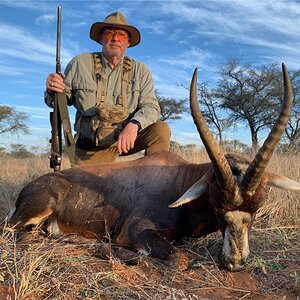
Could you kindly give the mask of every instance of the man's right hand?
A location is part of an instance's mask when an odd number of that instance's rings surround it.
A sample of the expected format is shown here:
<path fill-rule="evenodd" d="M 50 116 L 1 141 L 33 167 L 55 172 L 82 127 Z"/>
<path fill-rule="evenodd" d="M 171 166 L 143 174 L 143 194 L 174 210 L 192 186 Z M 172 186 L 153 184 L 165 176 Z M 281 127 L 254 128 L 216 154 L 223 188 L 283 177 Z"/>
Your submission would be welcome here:
<path fill-rule="evenodd" d="M 65 78 L 64 74 L 63 74 L 52 73 L 48 75 L 46 82 L 46 88 L 48 93 L 55 93 L 53 92 L 61 93 L 63 92 L 65 88 L 64 79 Z"/>

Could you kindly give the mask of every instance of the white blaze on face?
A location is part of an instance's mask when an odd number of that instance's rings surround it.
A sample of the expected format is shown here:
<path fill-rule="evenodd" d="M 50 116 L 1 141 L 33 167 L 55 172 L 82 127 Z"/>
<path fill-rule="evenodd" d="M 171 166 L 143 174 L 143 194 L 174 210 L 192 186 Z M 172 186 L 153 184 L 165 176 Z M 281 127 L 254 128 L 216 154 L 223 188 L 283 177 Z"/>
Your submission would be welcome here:
<path fill-rule="evenodd" d="M 225 231 L 222 252 L 222 261 L 225 266 L 230 270 L 236 270 L 240 269 L 246 260 L 249 254 L 248 230 L 251 220 L 251 216 L 249 213 L 240 211 L 230 211 L 225 213 L 225 221 L 227 224 Z"/>

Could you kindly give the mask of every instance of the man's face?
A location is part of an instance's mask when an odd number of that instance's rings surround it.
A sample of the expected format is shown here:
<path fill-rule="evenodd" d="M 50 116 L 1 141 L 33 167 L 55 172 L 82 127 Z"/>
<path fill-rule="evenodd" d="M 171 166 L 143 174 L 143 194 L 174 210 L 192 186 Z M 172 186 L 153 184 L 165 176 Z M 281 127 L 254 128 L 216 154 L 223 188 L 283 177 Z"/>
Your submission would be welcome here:
<path fill-rule="evenodd" d="M 130 44 L 130 39 L 127 31 L 118 28 L 112 27 L 107 27 L 101 32 L 100 36 L 100 40 L 102 45 L 102 50 L 104 54 L 110 57 L 119 57 L 124 56 L 125 53 Z"/>

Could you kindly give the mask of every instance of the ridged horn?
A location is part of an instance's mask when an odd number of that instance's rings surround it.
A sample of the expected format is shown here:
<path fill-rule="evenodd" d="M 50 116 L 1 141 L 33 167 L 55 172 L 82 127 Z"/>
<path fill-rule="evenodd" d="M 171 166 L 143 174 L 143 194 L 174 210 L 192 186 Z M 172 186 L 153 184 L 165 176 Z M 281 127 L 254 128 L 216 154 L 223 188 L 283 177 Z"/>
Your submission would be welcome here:
<path fill-rule="evenodd" d="M 282 134 L 284 131 L 290 116 L 291 112 L 293 96 L 292 88 L 290 80 L 286 66 L 282 63 L 282 67 L 284 86 L 283 101 L 281 107 L 280 112 L 276 121 L 273 127 L 263 145 L 259 150 L 255 157 L 247 169 L 243 178 L 242 185 L 243 190 L 248 193 L 253 193 L 258 186 L 261 180 L 262 176 L 273 153 L 277 144 L 281 138 Z"/>
<path fill-rule="evenodd" d="M 212 163 L 216 177 L 217 182 L 219 186 L 227 187 L 231 186 L 235 183 L 231 169 L 229 164 L 225 157 L 223 152 L 215 140 L 208 128 L 200 110 L 197 98 L 197 79 L 198 71 L 196 67 L 193 75 L 191 83 L 190 92 L 190 107 L 192 116 L 198 132 L 200 136 L 205 147 L 209 157 Z"/>

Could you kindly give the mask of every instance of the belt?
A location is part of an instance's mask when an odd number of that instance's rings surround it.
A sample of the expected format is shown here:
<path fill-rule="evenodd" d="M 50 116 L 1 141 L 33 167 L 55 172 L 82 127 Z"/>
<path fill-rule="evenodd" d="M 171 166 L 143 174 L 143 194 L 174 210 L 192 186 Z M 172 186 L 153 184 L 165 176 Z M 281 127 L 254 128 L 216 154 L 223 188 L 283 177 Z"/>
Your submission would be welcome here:
<path fill-rule="evenodd" d="M 95 148 L 96 148 L 96 143 L 89 138 L 86 137 L 80 134 L 76 142 L 76 147 L 77 147 L 83 150 L 89 150 Z"/>

